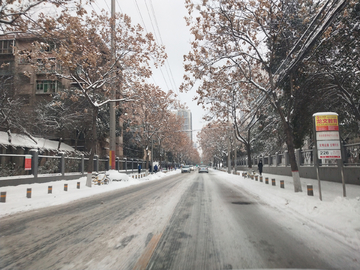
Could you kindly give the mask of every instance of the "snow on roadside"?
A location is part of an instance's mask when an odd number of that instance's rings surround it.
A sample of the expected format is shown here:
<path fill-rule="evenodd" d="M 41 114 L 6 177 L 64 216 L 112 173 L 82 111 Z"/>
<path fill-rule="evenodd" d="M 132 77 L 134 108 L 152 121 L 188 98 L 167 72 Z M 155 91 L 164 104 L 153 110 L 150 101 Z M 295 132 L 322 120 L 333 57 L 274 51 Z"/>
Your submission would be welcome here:
<path fill-rule="evenodd" d="M 108 171 L 108 172 L 111 183 L 107 185 L 94 185 L 90 188 L 86 186 L 86 176 L 75 180 L 63 180 L 44 183 L 27 184 L 15 186 L 0 187 L 0 192 L 6 192 L 6 203 L 0 203 L 0 217 L 11 215 L 17 213 L 41 208 L 56 205 L 64 204 L 72 201 L 102 193 L 124 188 L 133 185 L 139 184 L 145 181 L 151 181 L 160 179 L 173 174 L 180 173 L 180 170 L 173 171 L 166 173 L 160 172 L 141 178 L 136 179 L 126 174 L 113 170 Z M 27 189 L 31 187 L 31 198 L 27 198 Z M 48 195 L 48 186 L 52 186 L 52 193 Z M 68 184 L 68 190 L 64 191 L 64 184 Z M 80 182 L 80 189 L 77 189 L 77 183 Z"/>
<path fill-rule="evenodd" d="M 269 177 L 269 184 L 265 184 L 265 180 L 261 182 L 242 177 L 240 171 L 240 175 L 227 174 L 226 180 L 238 186 L 256 196 L 269 205 L 278 209 L 295 218 L 302 220 L 329 232 L 339 240 L 344 241 L 355 249 L 360 251 L 360 186 L 347 184 L 346 189 L 347 197 L 342 197 L 342 184 L 325 181 L 321 181 L 322 201 L 319 199 L 318 186 L 317 180 L 305 178 L 301 178 L 303 192 L 294 193 L 292 177 L 267 174 L 263 174 L 263 178 Z M 307 196 L 307 184 L 313 185 L 314 192 L 314 196 Z M 285 189 L 280 188 L 280 180 L 284 180 L 285 184 Z M 271 179 L 276 179 L 276 186 L 272 186 Z M 217 171 L 218 175 L 226 172 Z"/>
<path fill-rule="evenodd" d="M 293 190 L 292 178 L 287 176 L 281 176 L 268 174 L 264 174 L 264 178 L 268 176 L 270 180 L 268 186 L 263 182 L 253 180 L 237 175 L 231 175 L 221 171 L 211 170 L 211 173 L 219 174 L 222 178 L 256 196 L 269 205 L 280 210 L 293 217 L 305 222 L 311 222 L 312 226 L 317 226 L 321 229 L 334 233 L 332 235 L 342 241 L 344 241 L 354 248 L 360 251 L 360 186 L 354 185 L 346 185 L 347 197 L 342 197 L 342 185 L 338 183 L 334 183 L 326 181 L 321 181 L 322 193 L 323 200 L 319 201 L 318 185 L 316 180 L 304 178 L 301 179 L 304 192 L 296 193 Z M 165 176 L 173 174 L 180 173 L 180 170 L 164 173 L 161 172 L 141 178 L 135 179 L 126 175 L 113 170 L 108 172 L 109 176 L 112 181 L 109 185 L 95 185 L 90 188 L 86 186 L 86 176 L 76 180 L 66 180 L 37 184 L 33 184 L 14 186 L 0 187 L 1 192 L 6 191 L 6 203 L 0 203 L 0 217 L 6 216 L 20 212 L 41 208 L 49 206 L 62 204 L 101 193 L 123 188 L 144 182 L 160 179 Z M 314 189 L 314 196 L 307 196 L 306 184 L 312 184 Z M 28 187 L 32 189 L 32 198 L 26 198 L 26 191 Z M 285 181 L 285 189 L 280 189 L 279 184 L 280 179 Z M 271 185 L 271 178 L 276 178 L 276 186 Z M 48 186 L 52 186 L 52 194 L 48 194 Z M 64 191 L 64 184 L 68 184 L 68 191 Z M 77 189 L 77 182 L 80 182 L 80 189 Z"/>

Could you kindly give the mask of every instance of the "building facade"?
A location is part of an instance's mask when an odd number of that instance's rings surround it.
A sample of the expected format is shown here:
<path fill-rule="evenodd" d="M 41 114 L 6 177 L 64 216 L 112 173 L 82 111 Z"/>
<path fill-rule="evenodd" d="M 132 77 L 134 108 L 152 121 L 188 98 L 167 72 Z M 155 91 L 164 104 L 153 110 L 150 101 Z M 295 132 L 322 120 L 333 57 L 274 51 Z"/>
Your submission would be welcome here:
<path fill-rule="evenodd" d="M 186 110 L 184 109 L 182 110 L 177 110 L 176 112 L 177 116 L 184 118 L 184 122 L 182 130 L 188 135 L 191 141 L 192 142 L 193 142 L 192 125 L 192 114 L 190 110 Z"/>
<path fill-rule="evenodd" d="M 51 99 L 51 95 L 62 89 L 67 88 L 71 85 L 70 81 L 54 76 L 55 71 L 61 69 L 53 57 L 52 52 L 56 45 L 50 45 L 46 50 L 48 58 L 46 66 L 41 64 L 44 59 L 34 59 L 30 62 L 28 57 L 22 57 L 22 52 L 28 52 L 32 50 L 32 43 L 37 40 L 35 37 L 25 34 L 12 34 L 10 35 L 5 35 L 0 37 L 0 75 L 2 79 L 11 77 L 13 87 L 14 95 L 15 96 L 22 99 L 29 108 L 33 107 L 41 100 Z"/>
<path fill-rule="evenodd" d="M 7 91 L 7 96 L 21 100 L 22 105 L 21 110 L 25 111 L 30 115 L 34 113 L 34 109 L 41 103 L 45 102 L 49 102 L 53 99 L 53 95 L 65 89 L 77 88 L 77 84 L 69 80 L 55 75 L 57 73 L 66 73 L 66 69 L 59 64 L 53 53 L 56 48 L 56 44 L 50 41 L 48 42 L 32 35 L 26 34 L 9 34 L 0 36 L 0 78 L 2 86 L 1 91 Z M 32 135 L 42 136 L 47 139 L 56 140 L 62 139 L 66 143 L 81 151 L 87 151 L 86 133 L 74 127 L 74 131 L 64 131 L 60 133 L 40 134 L 34 134 Z M 43 57 L 34 59 L 31 53 L 35 41 L 40 41 L 49 45 L 41 49 Z M 98 149 L 96 152 L 100 155 L 106 155 L 108 147 L 108 139 L 98 143 Z M 123 155 L 123 145 L 122 137 L 117 137 L 116 143 L 117 147 L 116 155 L 122 157 Z M 86 117 L 84 113 L 83 117 Z M 122 123 L 118 123 L 118 126 Z"/>

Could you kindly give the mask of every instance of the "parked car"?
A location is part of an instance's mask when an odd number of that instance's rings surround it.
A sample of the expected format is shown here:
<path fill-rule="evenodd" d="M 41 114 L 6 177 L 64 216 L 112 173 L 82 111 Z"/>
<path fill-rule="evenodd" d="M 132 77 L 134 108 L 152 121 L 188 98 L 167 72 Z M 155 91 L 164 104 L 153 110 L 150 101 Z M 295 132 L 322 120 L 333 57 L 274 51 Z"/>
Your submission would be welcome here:
<path fill-rule="evenodd" d="M 199 168 L 198 172 L 200 173 L 203 172 L 209 173 L 208 166 L 204 165 L 200 165 Z"/>
<path fill-rule="evenodd" d="M 189 165 L 183 165 L 181 169 L 181 173 L 185 173 L 183 172 L 190 173 L 191 172 L 190 167 Z"/>

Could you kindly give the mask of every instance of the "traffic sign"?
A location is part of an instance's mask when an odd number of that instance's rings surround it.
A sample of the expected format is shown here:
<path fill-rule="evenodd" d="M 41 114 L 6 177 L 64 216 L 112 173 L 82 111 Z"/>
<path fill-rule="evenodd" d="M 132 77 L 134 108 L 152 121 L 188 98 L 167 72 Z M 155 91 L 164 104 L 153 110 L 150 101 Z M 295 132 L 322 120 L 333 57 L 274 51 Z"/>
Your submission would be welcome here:
<path fill-rule="evenodd" d="M 337 150 L 341 149 L 340 141 L 317 141 L 317 148 L 318 150 L 329 149 Z"/>
<path fill-rule="evenodd" d="M 339 132 L 337 131 L 324 131 L 322 132 L 316 132 L 316 140 L 319 141 L 334 140 L 338 140 L 340 139 Z"/>
<path fill-rule="evenodd" d="M 319 159 L 341 159 L 341 150 L 319 150 L 318 153 Z"/>

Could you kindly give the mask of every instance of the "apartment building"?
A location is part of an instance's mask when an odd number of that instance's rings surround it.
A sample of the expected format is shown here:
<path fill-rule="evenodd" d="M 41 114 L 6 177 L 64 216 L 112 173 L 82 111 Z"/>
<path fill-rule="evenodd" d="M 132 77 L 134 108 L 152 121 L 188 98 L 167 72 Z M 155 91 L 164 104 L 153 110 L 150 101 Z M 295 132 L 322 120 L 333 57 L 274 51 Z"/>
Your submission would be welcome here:
<path fill-rule="evenodd" d="M 44 51 L 48 58 L 45 62 L 44 59 L 31 59 L 30 62 L 28 57 L 24 57 L 26 52 L 30 52 L 34 41 L 39 40 L 39 38 L 26 34 L 9 34 L 0 36 L 0 79 L 2 86 L 1 90 L 7 92 L 7 95 L 22 101 L 20 110 L 24 111 L 29 114 L 34 114 L 33 109 L 41 102 L 50 101 L 53 94 L 65 88 L 71 87 L 71 82 L 65 79 L 59 78 L 54 75 L 56 70 L 60 70 L 61 66 L 56 63 L 54 56 L 52 52 L 56 45 L 50 42 L 48 47 Z M 74 146 L 75 144 L 79 150 L 84 150 L 84 145 L 85 141 L 82 135 L 69 133 L 53 134 L 33 134 L 33 135 L 42 136 L 47 139 L 59 140 L 60 136 L 67 144 Z M 76 143 L 73 141 L 76 137 Z"/>
<path fill-rule="evenodd" d="M 48 56 L 47 64 L 42 64 L 43 59 L 36 59 L 36 62 L 30 63 L 27 58 L 22 56 L 22 52 L 31 51 L 31 44 L 39 38 L 26 34 L 12 34 L 8 35 L 0 36 L 0 75 L 3 79 L 8 78 L 12 80 L 13 87 L 12 91 L 15 96 L 23 99 L 24 103 L 28 108 L 32 108 L 41 100 L 50 98 L 50 95 L 65 87 L 70 87 L 70 82 L 64 79 L 57 78 L 54 74 L 55 70 L 61 69 L 53 57 L 52 51 L 56 45 L 52 43 L 45 49 Z M 48 61 L 52 62 L 50 65 Z"/>

